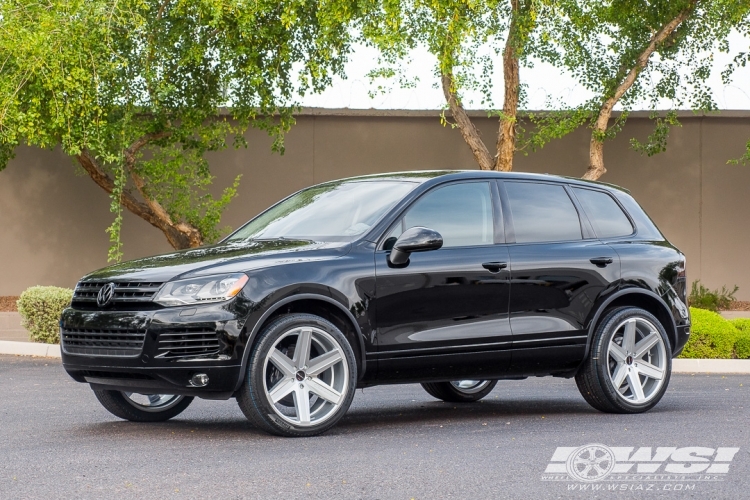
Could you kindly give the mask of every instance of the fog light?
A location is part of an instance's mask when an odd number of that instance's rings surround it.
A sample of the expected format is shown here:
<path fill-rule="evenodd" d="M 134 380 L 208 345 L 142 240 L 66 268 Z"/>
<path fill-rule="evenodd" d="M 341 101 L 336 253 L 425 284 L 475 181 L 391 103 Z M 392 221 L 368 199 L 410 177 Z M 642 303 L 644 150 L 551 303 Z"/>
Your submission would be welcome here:
<path fill-rule="evenodd" d="M 203 387 L 207 385 L 209 381 L 208 375 L 203 373 L 198 373 L 193 375 L 190 381 L 192 386 L 199 387 Z"/>

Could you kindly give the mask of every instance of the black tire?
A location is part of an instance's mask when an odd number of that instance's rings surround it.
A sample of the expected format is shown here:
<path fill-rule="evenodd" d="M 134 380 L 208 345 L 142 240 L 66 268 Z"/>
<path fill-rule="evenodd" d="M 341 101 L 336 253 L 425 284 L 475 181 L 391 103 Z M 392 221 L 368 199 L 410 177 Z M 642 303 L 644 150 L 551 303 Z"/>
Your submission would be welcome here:
<path fill-rule="evenodd" d="M 463 403 L 467 403 L 479 401 L 491 392 L 497 383 L 496 379 L 491 381 L 480 381 L 487 384 L 481 387 L 477 390 L 471 390 L 465 391 L 455 386 L 450 382 L 421 383 L 421 385 L 427 393 L 436 398 L 448 402 Z"/>
<path fill-rule="evenodd" d="M 162 411 L 157 409 L 149 411 L 141 409 L 129 402 L 127 397 L 121 391 L 107 390 L 94 390 L 95 395 L 104 408 L 117 417 L 134 422 L 162 422 L 170 419 L 178 415 L 182 412 L 191 404 L 193 397 L 184 396 L 176 403 L 167 405 Z"/>
<path fill-rule="evenodd" d="M 666 391 L 670 380 L 672 351 L 669 339 L 663 326 L 656 317 L 647 311 L 636 307 L 620 307 L 609 311 L 597 326 L 592 341 L 590 353 L 574 378 L 581 394 L 592 407 L 602 412 L 626 414 L 642 413 L 654 407 L 661 399 Z M 617 363 L 608 353 L 611 340 L 617 335 L 615 342 L 622 342 L 622 326 L 624 322 L 633 319 L 646 321 L 652 325 L 663 343 L 664 351 L 664 359 L 659 361 L 663 364 L 661 383 L 654 388 L 652 394 L 640 404 L 629 400 L 627 394 L 634 395 L 633 389 L 626 389 L 626 396 L 617 390 L 613 381 Z M 637 365 L 639 360 L 629 356 L 628 365 Z M 636 374 L 637 380 L 651 382 L 648 378 Z M 630 387 L 629 377 L 625 383 Z M 640 330 L 635 335 L 641 335 Z"/>
<path fill-rule="evenodd" d="M 286 437 L 302 437 L 318 435 L 330 429 L 344 416 L 350 405 L 355 393 L 357 378 L 357 368 L 353 350 L 343 333 L 334 325 L 321 317 L 309 314 L 294 313 L 278 317 L 264 327 L 253 347 L 249 358 L 246 376 L 237 396 L 239 407 L 253 425 L 269 433 Z M 336 369 L 340 371 L 339 379 L 342 384 L 338 406 L 334 403 L 318 424 L 312 420 L 312 413 L 308 416 L 311 420 L 305 425 L 301 425 L 303 420 L 298 409 L 296 395 L 291 393 L 279 402 L 288 406 L 291 401 L 291 409 L 297 413 L 294 417 L 280 413 L 279 406 L 272 403 L 266 389 L 267 384 L 272 383 L 271 374 L 266 368 L 266 360 L 278 342 L 283 342 L 292 332 L 305 327 L 314 328 L 325 333 L 327 341 L 334 342 L 342 356 L 336 364 Z M 302 380 L 295 378 L 301 385 L 323 380 L 316 375 L 309 376 L 303 373 Z M 308 394 L 308 412 L 312 412 L 313 400 L 317 397 L 306 384 L 303 394 Z M 272 364 L 268 370 L 276 370 L 280 377 L 284 377 L 280 370 Z M 290 351 L 297 349 L 298 336 L 296 342 L 288 347 Z M 312 351 L 308 357 L 310 363 L 314 362 Z M 328 404 L 324 399 L 319 398 L 323 406 Z M 324 376 L 331 372 L 327 370 L 319 375 Z M 343 370 L 348 370 L 346 377 L 342 377 Z M 288 362 L 295 362 L 287 356 Z M 282 382 L 276 381 L 272 387 Z M 289 420 L 296 418 L 298 423 Z"/>

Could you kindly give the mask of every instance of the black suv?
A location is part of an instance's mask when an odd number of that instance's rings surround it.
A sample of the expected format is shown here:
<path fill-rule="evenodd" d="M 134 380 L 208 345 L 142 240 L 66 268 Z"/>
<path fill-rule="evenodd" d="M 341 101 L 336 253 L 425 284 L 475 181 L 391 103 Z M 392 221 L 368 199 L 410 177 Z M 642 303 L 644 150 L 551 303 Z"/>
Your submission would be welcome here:
<path fill-rule="evenodd" d="M 89 384 L 104 407 L 118 417 L 134 421 L 162 421 L 178 415 L 197 397 L 216 400 L 236 397 L 243 412 L 260 429 L 286 436 L 315 435 L 332 427 L 346 413 L 357 387 L 418 382 L 433 397 L 452 402 L 475 402 L 491 392 L 497 380 L 549 375 L 575 379 L 582 395 L 593 407 L 604 412 L 641 413 L 656 405 L 668 386 L 672 358 L 680 353 L 689 336 L 684 255 L 670 244 L 627 191 L 612 186 L 553 176 L 514 173 L 441 171 L 385 174 L 334 181 L 304 189 L 273 206 L 215 245 L 122 263 L 92 273 L 78 282 L 71 306 L 61 314 L 63 366 L 75 380 Z"/>

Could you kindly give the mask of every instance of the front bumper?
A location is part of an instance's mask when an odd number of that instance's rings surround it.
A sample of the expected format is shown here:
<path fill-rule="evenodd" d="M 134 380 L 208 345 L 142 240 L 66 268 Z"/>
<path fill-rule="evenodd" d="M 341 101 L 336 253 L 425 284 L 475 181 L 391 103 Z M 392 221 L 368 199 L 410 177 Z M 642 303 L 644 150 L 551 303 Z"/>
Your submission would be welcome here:
<path fill-rule="evenodd" d="M 673 349 L 672 357 L 675 358 L 679 356 L 682 352 L 685 346 L 689 339 L 690 333 L 690 324 L 686 325 L 678 326 L 676 328 L 676 344 Z"/>
<path fill-rule="evenodd" d="M 77 381 L 91 384 L 92 388 L 144 393 L 178 394 L 213 399 L 227 399 L 233 395 L 240 379 L 242 361 L 247 340 L 245 320 L 247 313 L 235 300 L 230 303 L 140 311 L 94 310 L 66 309 L 61 316 L 61 346 L 63 366 L 69 375 Z M 142 332 L 142 347 L 135 349 L 130 342 L 128 351 L 118 350 L 112 336 L 124 332 Z M 196 387 L 191 384 L 191 377 L 198 372 L 208 375 L 209 381 L 205 387 Z M 76 341 L 67 340 L 73 338 L 69 332 L 75 332 Z M 202 340 L 193 340 L 196 331 Z M 208 346 L 196 349 L 195 345 Z"/>

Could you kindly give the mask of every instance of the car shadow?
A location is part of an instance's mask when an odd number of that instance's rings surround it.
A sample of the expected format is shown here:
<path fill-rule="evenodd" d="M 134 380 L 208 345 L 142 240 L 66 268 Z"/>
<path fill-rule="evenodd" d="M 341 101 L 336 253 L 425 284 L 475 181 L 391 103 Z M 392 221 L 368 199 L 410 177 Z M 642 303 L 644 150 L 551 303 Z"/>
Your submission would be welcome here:
<path fill-rule="evenodd" d="M 444 425 L 459 425 L 479 420 L 491 424 L 505 424 L 509 419 L 518 420 L 536 421 L 542 417 L 572 415 L 594 417 L 598 415 L 605 418 L 615 416 L 601 413 L 591 408 L 584 402 L 571 399 L 548 399 L 536 401 L 525 399 L 488 399 L 475 403 L 448 403 L 440 401 L 398 401 L 390 406 L 359 405 L 352 407 L 336 426 L 324 434 L 329 436 L 367 431 L 405 430 Z M 168 439 L 219 438 L 223 439 L 276 438 L 254 427 L 244 418 L 231 416 L 207 419 L 188 411 L 172 420 L 158 423 L 138 423 L 119 420 L 93 423 L 77 426 L 74 432 L 81 437 L 103 434 L 120 436 L 126 440 L 130 438 Z"/>
<path fill-rule="evenodd" d="M 335 429 L 357 428 L 362 429 L 389 426 L 399 426 L 408 427 L 416 424 L 425 426 L 441 424 L 447 421 L 458 424 L 479 419 L 505 423 L 508 418 L 523 418 L 559 415 L 603 415 L 582 402 L 566 399 L 561 399 L 538 401 L 531 401 L 527 399 L 501 400 L 486 399 L 476 403 L 450 403 L 439 401 L 417 401 L 410 405 L 402 405 L 395 407 L 374 409 L 370 408 L 351 408 Z"/>

